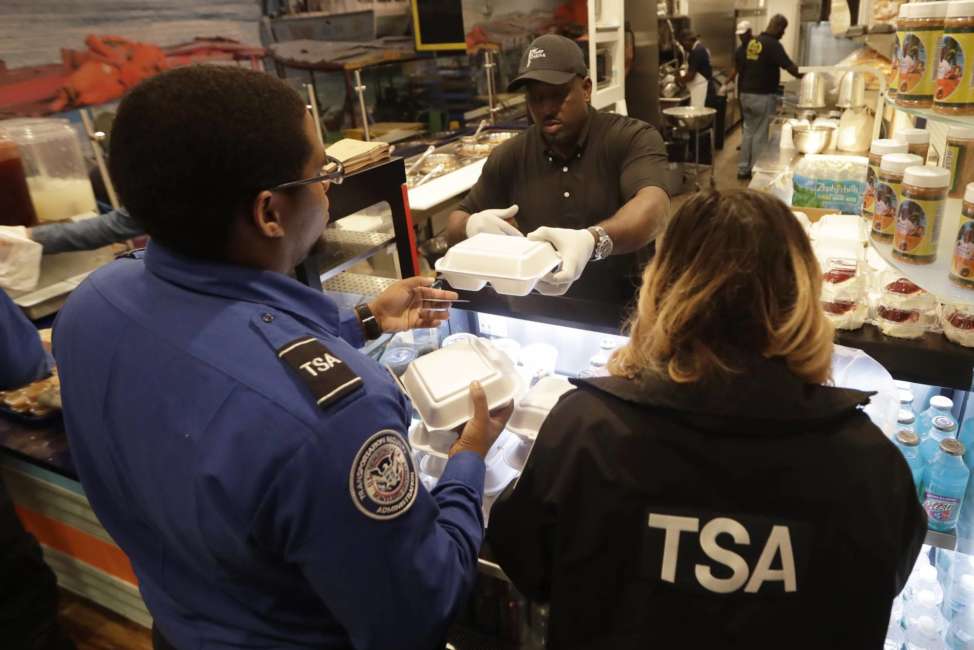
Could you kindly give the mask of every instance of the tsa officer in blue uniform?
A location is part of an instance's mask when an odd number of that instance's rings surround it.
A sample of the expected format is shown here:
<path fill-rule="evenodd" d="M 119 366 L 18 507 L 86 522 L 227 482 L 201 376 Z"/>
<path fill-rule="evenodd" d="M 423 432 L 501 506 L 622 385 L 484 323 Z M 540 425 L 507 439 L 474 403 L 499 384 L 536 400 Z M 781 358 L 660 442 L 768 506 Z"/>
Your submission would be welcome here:
<path fill-rule="evenodd" d="M 406 440 L 411 408 L 387 370 L 356 350 L 367 335 L 441 323 L 447 312 L 423 309 L 424 299 L 456 297 L 418 278 L 401 281 L 353 314 L 343 315 L 332 300 L 287 276 L 320 237 L 326 221 L 328 178 L 334 179 L 301 97 L 276 77 L 237 68 L 194 66 L 166 72 L 142 83 L 121 101 L 113 131 L 110 171 L 125 204 L 153 239 L 144 252 L 101 268 L 73 293 L 56 322 L 54 350 L 60 369 L 67 433 L 81 481 L 100 521 L 130 558 L 154 624 L 157 649 L 288 648 L 419 649 L 441 647 L 449 623 L 471 588 L 483 532 L 481 507 L 486 453 L 511 412 L 488 413 L 482 390 L 472 389 L 476 413 L 461 434 L 437 488 L 428 493 L 418 480 Z"/>

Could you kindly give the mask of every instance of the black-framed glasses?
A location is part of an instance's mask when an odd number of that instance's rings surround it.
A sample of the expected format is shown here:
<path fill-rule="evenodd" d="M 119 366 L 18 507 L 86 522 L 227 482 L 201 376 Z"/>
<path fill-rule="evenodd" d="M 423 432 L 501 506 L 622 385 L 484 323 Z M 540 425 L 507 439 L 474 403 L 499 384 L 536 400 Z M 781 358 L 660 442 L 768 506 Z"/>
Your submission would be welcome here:
<path fill-rule="evenodd" d="M 344 166 L 341 161 L 333 157 L 326 155 L 324 164 L 321 169 L 320 174 L 309 178 L 283 183 L 269 189 L 272 191 L 278 191 L 327 181 L 337 185 L 343 182 L 345 174 Z"/>

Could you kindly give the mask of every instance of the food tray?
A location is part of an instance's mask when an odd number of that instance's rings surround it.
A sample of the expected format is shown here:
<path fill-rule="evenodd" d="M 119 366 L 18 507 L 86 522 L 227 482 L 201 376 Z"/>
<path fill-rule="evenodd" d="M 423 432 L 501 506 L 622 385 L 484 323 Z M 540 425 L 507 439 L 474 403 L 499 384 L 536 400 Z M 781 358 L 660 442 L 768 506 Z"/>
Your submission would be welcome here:
<path fill-rule="evenodd" d="M 539 280 L 560 265 L 560 258 L 550 243 L 533 241 L 526 238 L 486 233 L 480 233 L 460 243 L 448 250 L 445 256 L 436 261 L 435 268 L 454 288 L 471 291 L 479 291 L 489 282 L 498 294 L 522 296 L 531 292 Z"/>
<path fill-rule="evenodd" d="M 411 399 L 423 422 L 429 430 L 453 429 L 469 420 L 472 415 L 472 405 L 469 395 L 469 386 L 472 381 L 479 381 L 485 391 L 489 408 L 494 409 L 508 403 L 518 395 L 521 383 L 519 375 L 507 355 L 478 340 L 459 343 L 437 350 L 417 359 L 410 364 L 399 380 L 404 391 Z"/>
<path fill-rule="evenodd" d="M 540 379 L 526 394 L 515 409 L 508 424 L 508 429 L 521 438 L 528 441 L 534 441 L 546 417 L 562 395 L 574 389 L 573 385 L 565 378 L 556 376 L 547 376 Z"/>

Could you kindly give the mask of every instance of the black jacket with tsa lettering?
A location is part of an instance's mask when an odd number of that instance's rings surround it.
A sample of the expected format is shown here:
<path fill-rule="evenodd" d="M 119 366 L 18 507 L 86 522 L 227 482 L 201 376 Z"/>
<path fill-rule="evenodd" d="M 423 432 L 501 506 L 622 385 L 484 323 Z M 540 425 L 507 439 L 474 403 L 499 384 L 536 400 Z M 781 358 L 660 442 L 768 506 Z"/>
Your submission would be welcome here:
<path fill-rule="evenodd" d="M 762 360 L 720 385 L 680 385 L 662 380 L 642 384 L 616 377 L 574 381 L 579 388 L 563 396 L 543 425 L 520 480 L 493 505 L 488 528 L 489 548 L 519 590 L 534 601 L 550 603 L 549 648 L 631 649 L 820 648 L 859 650 L 882 648 L 893 599 L 904 586 L 923 541 L 927 523 L 903 456 L 859 408 L 869 400 L 869 393 L 804 384 L 779 361 Z"/>

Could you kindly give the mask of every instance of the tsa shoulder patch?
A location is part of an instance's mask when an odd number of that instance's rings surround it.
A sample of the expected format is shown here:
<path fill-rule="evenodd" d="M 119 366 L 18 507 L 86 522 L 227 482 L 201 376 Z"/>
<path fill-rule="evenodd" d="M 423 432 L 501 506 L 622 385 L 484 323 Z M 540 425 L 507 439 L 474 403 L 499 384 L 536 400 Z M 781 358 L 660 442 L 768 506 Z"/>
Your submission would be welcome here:
<path fill-rule="evenodd" d="M 277 351 L 278 357 L 296 372 L 301 381 L 309 388 L 315 399 L 317 406 L 324 408 L 361 387 L 363 383 L 362 379 L 351 370 L 346 363 L 333 354 L 322 342 L 313 337 L 302 337 L 286 344 Z"/>
<path fill-rule="evenodd" d="M 402 437 L 393 430 L 386 429 L 373 434 L 362 446 L 356 455 L 352 466 L 349 481 L 351 498 L 358 510 L 368 517 L 378 520 L 391 520 L 407 512 L 414 503 L 418 493 L 418 476 L 414 469 L 408 447 Z"/>

